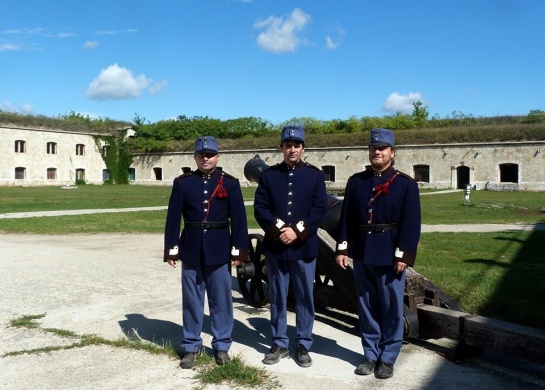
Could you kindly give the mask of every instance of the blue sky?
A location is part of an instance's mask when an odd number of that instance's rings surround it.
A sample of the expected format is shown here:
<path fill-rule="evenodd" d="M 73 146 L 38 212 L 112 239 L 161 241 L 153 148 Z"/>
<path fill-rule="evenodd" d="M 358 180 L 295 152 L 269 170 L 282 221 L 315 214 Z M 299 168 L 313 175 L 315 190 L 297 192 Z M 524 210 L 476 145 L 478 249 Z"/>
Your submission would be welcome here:
<path fill-rule="evenodd" d="M 151 123 L 180 116 L 206 116 L 225 120 L 250 116 L 262 118 L 276 124 L 297 117 L 311 117 L 322 120 L 410 113 L 413 101 L 420 100 L 426 105 L 431 116 L 450 117 L 454 111 L 473 116 L 524 115 L 535 109 L 545 110 L 545 0 L 424 0 L 418 1 L 396 0 L 315 0 L 299 1 L 277 0 L 47 0 L 21 0 L 4 6 L 0 14 L 0 110 L 25 114 L 56 116 L 74 112 L 95 117 L 131 121 L 137 114 Z"/>

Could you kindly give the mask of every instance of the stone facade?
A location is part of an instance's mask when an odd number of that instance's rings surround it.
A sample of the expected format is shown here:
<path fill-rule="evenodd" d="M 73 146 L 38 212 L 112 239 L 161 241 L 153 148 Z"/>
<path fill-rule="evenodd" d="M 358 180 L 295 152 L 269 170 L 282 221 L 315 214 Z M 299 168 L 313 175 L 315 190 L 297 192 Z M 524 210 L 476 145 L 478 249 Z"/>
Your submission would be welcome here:
<path fill-rule="evenodd" d="M 0 127 L 0 185 L 5 186 L 75 185 L 77 177 L 91 184 L 103 184 L 103 173 L 106 167 L 93 138 L 92 134 L 74 133 L 62 131 L 28 129 Z"/>
<path fill-rule="evenodd" d="M 396 168 L 418 179 L 421 188 L 462 189 L 469 185 L 474 189 L 545 191 L 545 141 L 467 144 L 401 145 L 396 148 Z M 74 133 L 62 131 L 0 127 L 0 185 L 8 186 L 55 185 L 75 184 L 77 176 L 81 174 L 88 184 L 103 184 L 106 167 L 100 153 L 92 134 Z M 304 160 L 325 170 L 329 188 L 343 188 L 349 176 L 361 170 L 368 164 L 367 147 L 350 147 L 318 148 L 306 147 Z M 131 184 L 156 185 L 171 185 L 173 179 L 184 172 L 196 168 L 192 152 L 136 155 L 130 171 Z M 247 186 L 256 185 L 244 178 L 244 168 L 247 162 L 257 155 L 269 166 L 283 160 L 279 149 L 254 150 L 221 151 L 218 165 L 227 172 L 239 178 L 242 184 Z"/>
<path fill-rule="evenodd" d="M 528 142 L 465 144 L 405 145 L 396 147 L 395 166 L 400 170 L 418 179 L 421 188 L 454 189 L 465 189 L 468 184 L 475 189 L 545 191 L 545 141 Z M 317 148 L 306 147 L 304 157 L 305 161 L 324 169 L 329 187 L 343 188 L 349 176 L 363 169 L 368 163 L 367 147 L 351 147 Z M 188 152 L 174 153 L 137 155 L 134 161 L 134 183 L 141 184 L 170 185 L 173 179 L 188 169 L 194 169 L 195 165 L 192 153 Z M 244 178 L 244 168 L 247 162 L 257 155 L 269 166 L 283 160 L 280 150 L 265 150 L 221 151 L 218 165 L 227 172 L 239 178 L 244 185 L 254 185 Z"/>

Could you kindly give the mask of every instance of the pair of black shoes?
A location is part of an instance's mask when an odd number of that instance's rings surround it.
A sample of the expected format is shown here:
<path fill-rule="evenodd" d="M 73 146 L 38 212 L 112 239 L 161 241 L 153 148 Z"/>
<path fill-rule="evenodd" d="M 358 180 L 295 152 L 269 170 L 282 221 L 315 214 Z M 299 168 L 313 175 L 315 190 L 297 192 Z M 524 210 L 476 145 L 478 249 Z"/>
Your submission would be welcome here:
<path fill-rule="evenodd" d="M 194 367 L 196 362 L 196 358 L 197 352 L 187 352 L 181 360 L 180 367 L 184 369 L 188 369 Z M 223 365 L 230 362 L 230 357 L 227 351 L 215 350 L 214 355 L 215 360 L 217 365 Z"/>
<path fill-rule="evenodd" d="M 289 349 L 281 347 L 274 343 L 269 352 L 267 353 L 262 361 L 262 363 L 270 365 L 278 363 L 281 359 L 289 356 Z M 294 359 L 297 364 L 302 367 L 310 367 L 312 364 L 312 360 L 309 354 L 307 349 L 303 345 L 299 344 L 296 349 L 295 357 Z"/>
<path fill-rule="evenodd" d="M 374 372 L 377 362 L 374 360 L 368 358 L 364 358 L 363 362 L 356 368 L 355 373 L 358 375 L 369 375 Z M 392 377 L 394 369 L 393 364 L 381 362 L 379 362 L 377 368 L 376 377 L 380 379 L 387 379 Z"/>

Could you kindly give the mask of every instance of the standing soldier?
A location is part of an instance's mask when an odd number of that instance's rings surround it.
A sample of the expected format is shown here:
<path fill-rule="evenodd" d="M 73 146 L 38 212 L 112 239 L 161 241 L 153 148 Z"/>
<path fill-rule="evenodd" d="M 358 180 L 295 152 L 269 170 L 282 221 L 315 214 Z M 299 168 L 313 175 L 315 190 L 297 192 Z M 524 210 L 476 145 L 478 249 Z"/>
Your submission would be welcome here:
<path fill-rule="evenodd" d="M 295 300 L 296 322 L 296 345 L 295 360 L 301 367 L 308 367 L 313 363 L 308 351 L 313 343 L 312 332 L 315 315 L 313 293 L 313 288 L 318 250 L 318 242 L 317 231 L 325 215 L 327 207 L 327 197 L 323 171 L 309 164 L 303 162 L 305 135 L 302 127 L 291 125 L 282 129 L 280 146 L 283 156 L 283 161 L 264 170 L 260 175 L 258 187 L 255 194 L 254 209 L 255 218 L 265 233 L 262 249 L 266 257 L 266 264 L 270 290 L 270 310 L 273 345 L 263 361 L 264 364 L 274 364 L 289 355 L 289 339 L 287 335 L 287 304 L 288 288 L 291 280 Z"/>
<path fill-rule="evenodd" d="M 372 374 L 378 362 L 376 377 L 383 379 L 392 377 L 394 364 L 401 350 L 404 326 L 403 317 L 403 302 L 406 267 L 414 265 L 421 228 L 421 213 L 418 187 L 416 181 L 393 167 L 395 154 L 393 131 L 386 129 L 372 129 L 369 147 L 369 160 L 371 164 L 362 172 L 357 173 L 350 177 L 347 183 L 339 224 L 336 263 L 345 270 L 350 256 L 353 260 L 353 268 L 358 298 L 358 309 L 361 337 L 365 357 L 354 373 L 360 375 Z"/>
<path fill-rule="evenodd" d="M 247 244 L 248 238 L 246 213 L 239 180 L 217 168 L 219 156 L 219 148 L 215 137 L 200 137 L 195 141 L 194 157 L 198 170 L 180 175 L 174 181 L 169 202 L 165 228 L 164 259 L 170 266 L 176 268 L 176 261 L 181 260 L 182 307 L 183 315 L 183 345 L 185 353 L 181 361 L 180 368 L 192 368 L 195 363 L 196 353 L 202 350 L 202 342 L 201 333 L 203 325 L 205 291 L 207 293 L 211 322 L 212 346 L 216 363 L 222 365 L 230 360 L 228 352 L 232 342 L 231 335 L 234 323 L 231 287 L 230 263 L 235 266 L 240 265 L 248 257 Z M 182 217 L 184 222 L 184 228 L 180 236 Z"/>

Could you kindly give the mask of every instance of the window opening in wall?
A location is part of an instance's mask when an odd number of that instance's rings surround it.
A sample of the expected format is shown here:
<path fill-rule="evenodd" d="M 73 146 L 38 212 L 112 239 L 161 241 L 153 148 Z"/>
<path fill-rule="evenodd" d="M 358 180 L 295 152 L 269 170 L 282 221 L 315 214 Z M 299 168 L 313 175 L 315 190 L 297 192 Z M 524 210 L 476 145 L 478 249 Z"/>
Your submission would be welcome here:
<path fill-rule="evenodd" d="M 419 165 L 414 165 L 413 170 L 414 168 L 414 177 L 416 181 L 421 182 L 425 182 L 429 183 L 429 173 L 430 169 L 429 165 L 421 164 Z"/>
<path fill-rule="evenodd" d="M 47 154 L 57 154 L 57 143 L 53 142 L 48 142 L 47 145 Z"/>
<path fill-rule="evenodd" d="M 102 177 L 104 181 L 110 180 L 109 179 L 109 171 L 107 169 L 103 169 L 102 172 Z"/>
<path fill-rule="evenodd" d="M 155 177 L 155 180 L 161 181 L 162 179 L 162 168 L 158 167 L 157 167 L 153 168 L 153 169 Z"/>
<path fill-rule="evenodd" d="M 76 155 L 84 155 L 85 151 L 85 145 L 81 144 L 77 144 L 76 147 Z"/>
<path fill-rule="evenodd" d="M 130 168 L 128 169 L 129 177 L 129 181 L 135 181 L 135 168 Z"/>
<path fill-rule="evenodd" d="M 466 166 L 460 166 L 456 168 L 457 176 L 457 189 L 465 189 L 468 184 L 470 184 L 470 168 Z"/>
<path fill-rule="evenodd" d="M 56 180 L 57 176 L 56 174 L 57 170 L 56 168 L 47 168 L 47 179 L 50 180 Z"/>
<path fill-rule="evenodd" d="M 182 167 L 181 169 L 184 174 L 190 172 L 191 172 L 191 168 L 189 167 Z"/>
<path fill-rule="evenodd" d="M 334 166 L 326 165 L 321 167 L 324 172 L 325 176 L 325 181 L 334 182 L 335 182 L 335 168 Z"/>
<path fill-rule="evenodd" d="M 518 183 L 518 164 L 512 163 L 505 163 L 499 165 L 500 171 L 500 182 Z"/>
<path fill-rule="evenodd" d="M 26 151 L 26 142 L 23 140 L 16 140 L 15 143 L 15 153 L 25 153 Z"/>
<path fill-rule="evenodd" d="M 76 182 L 84 182 L 85 180 L 85 169 L 83 169 L 79 168 L 81 169 L 76 169 Z"/>
<path fill-rule="evenodd" d="M 15 170 L 15 179 L 20 180 L 24 180 L 26 175 L 26 168 L 22 167 L 16 167 Z"/>

